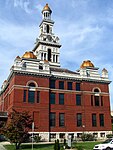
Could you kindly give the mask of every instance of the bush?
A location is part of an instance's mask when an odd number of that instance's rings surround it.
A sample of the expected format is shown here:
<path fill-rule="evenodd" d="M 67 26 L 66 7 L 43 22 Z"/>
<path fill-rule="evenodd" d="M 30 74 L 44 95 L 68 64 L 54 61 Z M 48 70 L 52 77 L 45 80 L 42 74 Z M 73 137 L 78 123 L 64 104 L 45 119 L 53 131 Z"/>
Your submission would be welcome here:
<path fill-rule="evenodd" d="M 77 149 L 78 150 L 84 150 L 82 146 L 78 146 Z"/>
<path fill-rule="evenodd" d="M 41 141 L 41 136 L 37 136 L 39 135 L 35 136 L 34 137 L 34 141 L 37 143 Z"/>
<path fill-rule="evenodd" d="M 94 136 L 93 135 L 89 133 L 90 134 L 82 134 L 81 138 L 83 142 L 84 141 L 92 141 L 96 140 Z"/>

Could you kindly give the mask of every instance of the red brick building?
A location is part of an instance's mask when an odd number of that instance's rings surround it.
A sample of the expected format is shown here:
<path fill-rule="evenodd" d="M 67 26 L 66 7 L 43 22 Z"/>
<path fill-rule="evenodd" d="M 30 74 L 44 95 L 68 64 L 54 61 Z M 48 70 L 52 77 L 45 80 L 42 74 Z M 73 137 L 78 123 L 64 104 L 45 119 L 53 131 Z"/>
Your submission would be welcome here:
<path fill-rule="evenodd" d="M 90 60 L 83 61 L 83 62 L 79 69 L 75 72 L 60 67 L 60 63 L 59 58 L 61 45 L 60 45 L 58 37 L 54 35 L 52 30 L 54 23 L 51 18 L 51 14 L 52 12 L 47 3 L 42 12 L 43 19 L 40 25 L 40 33 L 39 37 L 36 41 L 36 44 L 33 50 L 25 53 L 22 57 L 17 56 L 11 69 L 8 78 L 4 82 L 0 94 L 0 108 L 1 114 L 4 112 L 10 113 L 13 108 L 19 111 L 29 111 L 33 117 L 35 126 L 35 133 L 40 135 L 43 139 L 47 140 L 51 140 L 59 138 L 67 137 L 68 135 L 72 135 L 72 137 L 79 137 L 83 132 L 95 134 L 94 135 L 99 138 L 105 138 L 107 134 L 111 133 L 111 121 L 110 110 L 109 87 L 109 82 L 107 69 L 103 69 L 101 75 L 99 74 L 98 69 Z"/>

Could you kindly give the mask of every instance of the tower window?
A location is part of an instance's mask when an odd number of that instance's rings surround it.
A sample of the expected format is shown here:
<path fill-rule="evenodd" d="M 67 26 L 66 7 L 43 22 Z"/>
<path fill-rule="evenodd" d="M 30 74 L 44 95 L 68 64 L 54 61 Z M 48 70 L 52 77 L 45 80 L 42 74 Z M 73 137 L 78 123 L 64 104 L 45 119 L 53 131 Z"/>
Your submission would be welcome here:
<path fill-rule="evenodd" d="M 55 62 L 55 55 L 53 55 L 53 62 Z"/>
<path fill-rule="evenodd" d="M 39 65 L 39 69 L 42 70 L 43 70 L 43 66 L 41 65 Z"/>
<path fill-rule="evenodd" d="M 56 55 L 56 62 L 58 62 L 58 55 Z"/>
<path fill-rule="evenodd" d="M 47 33 L 49 33 L 49 25 L 47 25 Z"/>
<path fill-rule="evenodd" d="M 51 49 L 48 49 L 48 61 L 51 61 Z"/>
<path fill-rule="evenodd" d="M 43 53 L 41 53 L 41 60 L 43 60 Z"/>

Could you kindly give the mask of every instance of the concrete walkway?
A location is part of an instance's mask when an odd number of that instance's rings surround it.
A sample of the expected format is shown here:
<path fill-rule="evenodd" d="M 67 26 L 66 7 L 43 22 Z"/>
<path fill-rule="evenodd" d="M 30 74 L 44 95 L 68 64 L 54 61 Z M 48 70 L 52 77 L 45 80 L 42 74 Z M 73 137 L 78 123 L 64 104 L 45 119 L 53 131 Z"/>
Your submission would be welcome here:
<path fill-rule="evenodd" d="M 0 150 L 6 150 L 2 144 L 0 142 Z"/>

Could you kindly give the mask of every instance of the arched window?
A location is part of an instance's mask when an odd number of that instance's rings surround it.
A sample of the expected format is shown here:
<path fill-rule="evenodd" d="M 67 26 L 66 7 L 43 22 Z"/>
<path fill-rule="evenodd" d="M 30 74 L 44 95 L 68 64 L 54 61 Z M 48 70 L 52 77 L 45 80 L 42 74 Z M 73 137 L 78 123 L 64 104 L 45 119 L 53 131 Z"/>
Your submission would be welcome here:
<path fill-rule="evenodd" d="M 36 83 L 31 82 L 31 84 L 30 82 L 28 86 L 33 87 L 37 86 L 34 84 Z"/>
<path fill-rule="evenodd" d="M 94 92 L 91 96 L 91 106 L 103 106 L 103 98 L 100 93 L 102 91 L 98 88 L 94 88 L 93 91 Z"/>
<path fill-rule="evenodd" d="M 99 90 L 98 89 L 94 89 L 94 93 L 95 92 L 99 93 Z"/>

